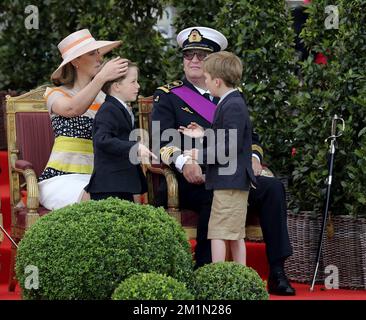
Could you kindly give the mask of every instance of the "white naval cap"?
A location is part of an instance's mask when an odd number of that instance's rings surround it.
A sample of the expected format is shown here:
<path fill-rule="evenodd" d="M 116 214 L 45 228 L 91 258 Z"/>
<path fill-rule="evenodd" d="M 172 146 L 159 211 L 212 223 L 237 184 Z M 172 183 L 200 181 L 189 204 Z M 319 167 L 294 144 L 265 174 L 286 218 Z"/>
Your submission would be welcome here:
<path fill-rule="evenodd" d="M 221 33 L 214 29 L 206 27 L 191 27 L 183 30 L 177 35 L 177 44 L 181 47 L 183 51 L 193 49 L 199 49 L 213 52 L 217 52 L 226 49 L 228 42 L 225 36 Z"/>

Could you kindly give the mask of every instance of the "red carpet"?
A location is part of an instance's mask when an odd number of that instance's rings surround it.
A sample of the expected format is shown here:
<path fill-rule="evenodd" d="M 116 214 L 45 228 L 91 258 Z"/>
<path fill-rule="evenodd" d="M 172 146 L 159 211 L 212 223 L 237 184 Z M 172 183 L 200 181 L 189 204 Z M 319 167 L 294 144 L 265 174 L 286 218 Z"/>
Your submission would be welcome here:
<path fill-rule="evenodd" d="M 297 295 L 293 297 L 283 297 L 271 295 L 270 300 L 366 300 L 366 290 L 322 290 L 322 286 L 316 286 L 314 292 L 309 291 L 309 285 L 293 283 L 297 291 Z M 20 290 L 17 286 L 15 293 L 9 293 L 7 289 L 9 276 L 10 252 L 10 241 L 4 237 L 4 241 L 0 245 L 0 300 L 20 300 Z M 3 214 L 4 224 L 5 228 L 10 232 L 10 212 L 8 176 L 7 159 L 7 153 L 4 151 L 0 151 L 0 166 L 1 170 L 0 177 L 1 210 Z M 265 247 L 264 243 L 246 242 L 247 252 L 247 265 L 253 267 L 265 281 L 268 273 L 267 261 L 265 253 Z M 194 240 L 191 247 L 194 248 Z"/>

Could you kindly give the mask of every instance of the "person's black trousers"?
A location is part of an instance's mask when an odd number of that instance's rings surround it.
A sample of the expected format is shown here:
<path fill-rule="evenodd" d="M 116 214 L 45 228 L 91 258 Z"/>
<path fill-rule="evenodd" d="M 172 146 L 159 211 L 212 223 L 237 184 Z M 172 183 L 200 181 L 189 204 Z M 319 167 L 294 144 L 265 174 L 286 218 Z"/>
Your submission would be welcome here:
<path fill-rule="evenodd" d="M 292 248 L 289 237 L 287 223 L 287 207 L 285 191 L 284 187 L 281 181 L 272 177 L 259 176 L 257 179 L 257 188 L 250 190 L 248 201 L 249 205 L 248 210 L 254 210 L 259 213 L 260 223 L 266 248 L 267 257 L 270 265 L 275 263 L 280 260 L 284 260 L 292 254 Z"/>
<path fill-rule="evenodd" d="M 182 176 L 181 179 L 178 179 L 180 207 L 192 210 L 198 213 L 197 232 L 195 254 L 195 259 L 196 261 L 195 268 L 197 268 L 212 262 L 211 249 L 211 241 L 207 238 L 209 218 L 210 218 L 211 207 L 213 196 L 212 190 L 205 190 L 205 184 L 197 185 L 188 183 Z"/>
<path fill-rule="evenodd" d="M 212 191 L 205 190 L 205 184 L 197 185 L 188 183 L 181 174 L 177 174 L 180 209 L 188 209 L 198 213 L 197 232 L 195 252 L 195 257 L 196 263 L 195 268 L 197 268 L 212 262 L 211 251 L 211 241 L 207 239 L 208 225 L 210 214 L 213 195 Z M 156 197 L 154 205 L 167 207 L 167 187 L 165 179 L 160 179 L 159 191 Z"/>

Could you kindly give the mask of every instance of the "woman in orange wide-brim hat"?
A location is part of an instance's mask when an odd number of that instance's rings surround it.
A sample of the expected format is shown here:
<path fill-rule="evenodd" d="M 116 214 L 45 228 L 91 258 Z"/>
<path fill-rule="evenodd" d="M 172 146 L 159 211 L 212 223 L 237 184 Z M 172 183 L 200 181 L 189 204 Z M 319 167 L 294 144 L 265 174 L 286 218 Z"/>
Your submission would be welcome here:
<path fill-rule="evenodd" d="M 100 105 L 106 96 L 100 91 L 105 82 L 119 78 L 127 72 L 127 59 L 115 58 L 103 65 L 103 55 L 120 45 L 120 41 L 96 41 L 87 28 L 75 32 L 63 39 L 58 45 L 63 60 L 51 76 L 51 80 L 56 87 L 47 88 L 45 95 L 53 129 L 55 134 L 55 142 L 48 162 L 45 169 L 39 178 L 40 202 L 46 208 L 52 210 L 60 208 L 70 204 L 89 199 L 89 195 L 84 191 L 84 187 L 88 184 L 93 168 L 92 126 L 94 117 Z"/>

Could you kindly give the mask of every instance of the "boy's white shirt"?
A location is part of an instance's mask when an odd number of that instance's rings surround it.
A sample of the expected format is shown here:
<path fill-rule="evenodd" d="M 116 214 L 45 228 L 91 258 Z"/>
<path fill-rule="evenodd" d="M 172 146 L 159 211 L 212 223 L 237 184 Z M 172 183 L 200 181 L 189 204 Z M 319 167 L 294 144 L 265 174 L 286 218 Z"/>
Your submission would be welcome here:
<path fill-rule="evenodd" d="M 133 113 L 130 107 L 123 101 L 117 97 L 112 95 L 110 96 L 112 96 L 120 102 L 125 108 L 128 112 L 131 118 L 132 123 L 132 127 L 134 125 L 134 121 L 135 121 Z"/>

